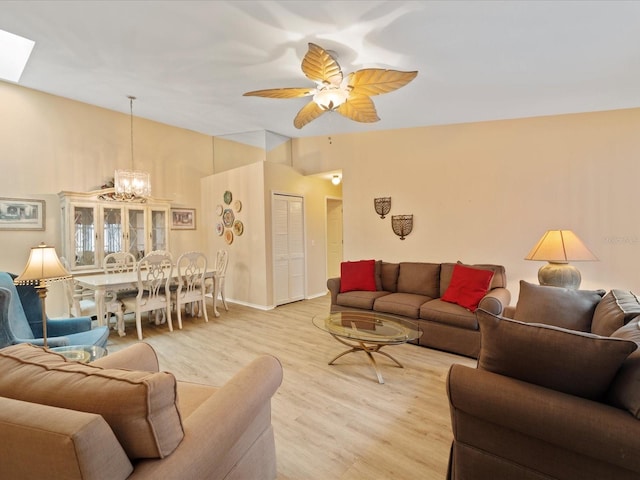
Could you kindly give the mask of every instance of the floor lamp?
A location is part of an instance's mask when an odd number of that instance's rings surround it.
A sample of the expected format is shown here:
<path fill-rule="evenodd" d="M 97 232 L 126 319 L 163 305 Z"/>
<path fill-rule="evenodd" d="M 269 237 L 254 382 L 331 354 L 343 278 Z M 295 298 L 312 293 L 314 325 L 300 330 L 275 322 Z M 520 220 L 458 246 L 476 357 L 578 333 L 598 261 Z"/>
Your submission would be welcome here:
<path fill-rule="evenodd" d="M 70 278 L 71 274 L 65 269 L 57 255 L 54 247 L 41 243 L 40 245 L 31 248 L 30 255 L 24 270 L 13 282 L 17 285 L 34 285 L 41 300 L 42 322 L 42 327 L 44 347 L 47 347 L 47 319 L 45 305 L 47 290 L 49 283 Z"/>
<path fill-rule="evenodd" d="M 545 261 L 549 262 L 538 270 L 538 277 L 540 285 L 563 287 L 573 289 L 578 289 L 581 282 L 581 275 L 577 268 L 569 264 L 570 261 L 598 261 L 597 257 L 592 253 L 572 230 L 549 230 L 542 237 L 525 258 L 526 260 Z"/>

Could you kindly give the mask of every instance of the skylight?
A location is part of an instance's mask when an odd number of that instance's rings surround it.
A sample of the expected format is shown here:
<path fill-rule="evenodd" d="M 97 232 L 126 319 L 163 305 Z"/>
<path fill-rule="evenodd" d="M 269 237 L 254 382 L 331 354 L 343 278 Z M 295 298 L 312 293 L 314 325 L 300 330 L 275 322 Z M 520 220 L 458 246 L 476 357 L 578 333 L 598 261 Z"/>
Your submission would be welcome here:
<path fill-rule="evenodd" d="M 33 41 L 5 31 L 0 30 L 0 79 L 18 83 L 29 58 L 35 42 Z"/>

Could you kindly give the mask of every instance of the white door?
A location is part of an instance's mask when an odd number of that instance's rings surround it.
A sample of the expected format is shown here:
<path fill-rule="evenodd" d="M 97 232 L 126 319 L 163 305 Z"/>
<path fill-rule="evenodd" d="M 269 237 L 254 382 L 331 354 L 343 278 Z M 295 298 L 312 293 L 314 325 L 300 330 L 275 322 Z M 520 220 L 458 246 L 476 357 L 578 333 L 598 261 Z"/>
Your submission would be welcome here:
<path fill-rule="evenodd" d="M 340 265 L 343 259 L 343 225 L 342 200 L 338 199 L 327 199 L 327 216 L 326 220 L 327 224 L 327 278 L 340 277 Z"/>
<path fill-rule="evenodd" d="M 274 193 L 272 203 L 273 256 L 274 272 L 274 301 L 276 306 L 304 299 L 305 271 L 304 228 L 304 206 L 302 197 Z"/>

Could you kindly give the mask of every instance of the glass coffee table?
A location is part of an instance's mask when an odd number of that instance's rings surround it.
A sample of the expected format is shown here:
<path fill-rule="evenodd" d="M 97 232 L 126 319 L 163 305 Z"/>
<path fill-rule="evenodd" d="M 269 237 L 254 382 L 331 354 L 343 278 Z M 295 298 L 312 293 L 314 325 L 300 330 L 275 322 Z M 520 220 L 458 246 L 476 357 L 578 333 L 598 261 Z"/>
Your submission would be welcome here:
<path fill-rule="evenodd" d="M 418 339 L 422 334 L 420 327 L 415 323 L 396 316 L 370 311 L 343 311 L 327 314 L 323 314 L 313 317 L 312 321 L 315 326 L 329 333 L 339 342 L 351 348 L 336 356 L 327 364 L 332 365 L 339 358 L 349 353 L 363 351 L 367 356 L 375 371 L 380 384 L 385 383 L 372 353 L 376 353 L 386 356 L 401 368 L 404 366 L 388 353 L 380 350 L 385 346 L 402 344 Z"/>
<path fill-rule="evenodd" d="M 91 345 L 68 345 L 70 346 L 65 346 L 50 348 L 51 351 L 58 353 L 70 360 L 86 363 L 92 362 L 107 355 L 107 350 L 99 346 Z"/>

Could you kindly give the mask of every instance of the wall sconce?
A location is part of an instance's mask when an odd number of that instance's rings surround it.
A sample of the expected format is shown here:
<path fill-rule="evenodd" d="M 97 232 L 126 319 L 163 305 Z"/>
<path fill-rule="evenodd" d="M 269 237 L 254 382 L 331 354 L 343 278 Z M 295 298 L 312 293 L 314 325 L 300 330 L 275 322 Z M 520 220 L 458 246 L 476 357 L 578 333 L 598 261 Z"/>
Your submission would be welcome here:
<path fill-rule="evenodd" d="M 333 175 L 331 180 L 332 184 L 337 186 L 338 185 L 341 183 L 341 179 L 340 175 L 336 174 L 334 175 Z"/>
<path fill-rule="evenodd" d="M 392 218 L 392 228 L 395 234 L 399 236 L 402 241 L 412 232 L 413 224 L 413 215 L 393 215 Z"/>
<path fill-rule="evenodd" d="M 379 198 L 374 198 L 374 205 L 376 213 L 379 215 L 381 219 L 384 219 L 386 215 L 390 212 L 391 206 L 391 197 L 383 197 Z"/>

